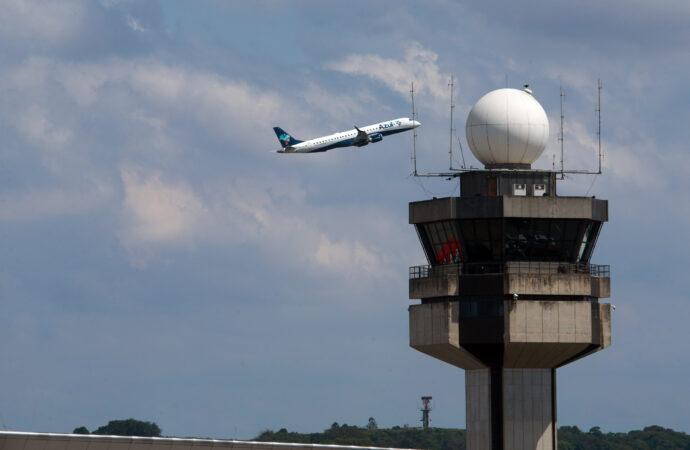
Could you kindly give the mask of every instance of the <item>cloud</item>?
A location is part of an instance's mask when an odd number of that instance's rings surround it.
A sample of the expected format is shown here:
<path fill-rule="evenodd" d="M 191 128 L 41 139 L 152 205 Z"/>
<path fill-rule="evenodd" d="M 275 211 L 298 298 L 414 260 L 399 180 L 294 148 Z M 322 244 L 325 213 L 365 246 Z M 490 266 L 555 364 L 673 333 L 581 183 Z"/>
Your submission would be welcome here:
<path fill-rule="evenodd" d="M 46 1 L 42 2 L 19 0 L 5 0 L 3 4 L 3 12 L 0 16 L 0 37 L 5 41 L 25 41 L 58 42 L 73 38 L 80 24 L 84 19 L 85 11 L 81 4 L 76 2 L 60 1 Z"/>
<path fill-rule="evenodd" d="M 128 15 L 126 19 L 127 20 L 127 24 L 133 31 L 140 32 L 147 32 L 146 28 L 141 25 L 139 21 L 130 15 Z"/>
<path fill-rule="evenodd" d="M 206 209 L 203 203 L 194 193 L 191 188 L 183 183 L 175 184 L 163 181 L 161 173 L 156 171 L 150 174 L 144 175 L 135 170 L 122 168 L 121 173 L 125 196 L 123 202 L 126 218 L 126 227 L 124 233 L 124 239 L 127 245 L 137 245 L 143 243 L 161 243 L 178 241 L 196 230 L 196 226 L 206 213 Z"/>
<path fill-rule="evenodd" d="M 7 117 L 17 136 L 34 148 L 42 163 L 51 169 L 50 189 L 45 190 L 46 201 L 38 206 L 39 192 L 27 204 L 36 207 L 33 215 L 14 206 L 3 216 L 4 220 L 34 220 L 51 215 L 88 210 L 98 199 L 93 191 L 78 197 L 80 187 L 89 191 L 92 179 L 103 179 L 122 186 L 119 220 L 114 230 L 133 267 L 144 268 L 165 260 L 171 252 L 204 246 L 235 248 L 248 245 L 276 264 L 291 265 L 296 261 L 321 273 L 371 278 L 395 276 L 388 266 L 390 256 L 363 230 L 374 222 L 359 228 L 333 231 L 333 216 L 348 221 L 334 206 L 309 205 L 303 185 L 265 174 L 258 183 L 240 177 L 230 166 L 229 182 L 207 175 L 197 182 L 184 164 L 196 155 L 199 136 L 231 143 L 234 155 L 256 151 L 255 135 L 273 139 L 265 126 L 286 115 L 295 121 L 309 123 L 300 105 L 276 92 L 207 71 L 145 59 L 108 58 L 98 61 L 68 63 L 54 58 L 33 57 L 0 72 L 10 104 L 16 105 L 16 115 Z M 294 93 L 318 113 L 319 108 L 333 116 L 363 113 L 358 101 L 329 91 L 312 82 L 300 93 Z M 310 164 L 328 164 L 323 158 Z M 204 171 L 205 159 L 198 162 Z"/>
<path fill-rule="evenodd" d="M 333 93 L 326 90 L 314 82 L 310 82 L 300 95 L 304 100 L 308 108 L 314 110 L 320 110 L 327 106 L 327 111 L 331 117 L 338 119 L 340 123 L 345 119 L 350 119 L 354 120 L 366 112 L 365 103 L 372 100 L 370 96 L 360 90 L 356 97 L 346 94 Z"/>
<path fill-rule="evenodd" d="M 225 188 L 214 188 L 214 191 L 224 193 L 217 197 L 214 206 L 222 239 L 248 241 L 280 265 L 293 265 L 297 262 L 302 265 L 348 278 L 359 277 L 363 279 L 382 278 L 395 276 L 388 267 L 388 261 L 383 249 L 355 230 L 336 230 L 326 225 L 334 214 L 335 207 L 315 207 L 306 202 L 303 189 L 299 184 L 274 179 L 269 186 L 247 179 L 240 179 Z M 363 227 L 369 229 L 369 225 Z"/>
<path fill-rule="evenodd" d="M 382 267 L 378 256 L 365 248 L 361 243 L 344 241 L 338 242 L 332 242 L 327 236 L 322 234 L 319 242 L 312 256 L 315 261 L 322 266 L 340 271 L 344 268 L 351 266 L 358 267 L 365 273 L 371 274 L 380 271 Z"/>
<path fill-rule="evenodd" d="M 46 110 L 38 106 L 29 106 L 22 114 L 19 118 L 18 125 L 19 131 L 34 145 L 46 148 L 62 148 L 70 142 L 72 135 L 71 129 L 61 127 L 55 123 L 49 118 Z"/>
<path fill-rule="evenodd" d="M 382 83 L 402 96 L 408 98 L 410 94 L 410 82 L 415 81 L 415 91 L 422 95 L 427 94 L 438 100 L 448 99 L 447 85 L 448 77 L 439 72 L 438 59 L 438 54 L 431 50 L 425 49 L 420 43 L 412 41 L 405 48 L 403 60 L 384 58 L 376 54 L 350 54 L 341 61 L 328 63 L 326 68 L 348 74 L 367 76 Z"/>
<path fill-rule="evenodd" d="M 327 226 L 322 226 L 332 214 L 331 209 L 310 206 L 306 201 L 303 189 L 299 185 L 274 178 L 270 184 L 263 184 L 247 179 L 239 179 L 229 184 L 216 183 L 203 190 L 207 195 L 200 194 L 185 183 L 166 180 L 161 173 L 128 168 L 121 170 L 124 191 L 123 220 L 119 234 L 122 243 L 129 253 L 131 265 L 142 269 L 157 260 L 161 251 L 171 248 L 208 245 L 230 249 L 240 246 L 250 246 L 276 265 L 291 266 L 295 264 L 328 273 L 336 273 L 340 276 L 372 278 L 395 276 L 393 272 L 386 268 L 387 261 L 381 248 L 373 245 L 361 236 L 346 233 L 334 236 Z"/>
<path fill-rule="evenodd" d="M 22 191 L 16 192 L 6 192 L 0 195 L 0 222 L 10 223 L 45 220 L 58 216 L 83 214 L 102 209 L 112 198 L 114 193 L 112 187 L 103 183 L 93 184 L 84 190 L 67 190 L 54 188 L 50 189 Z"/>
<path fill-rule="evenodd" d="M 114 178 L 119 177 L 116 167 L 121 163 L 139 165 L 143 159 L 173 162 L 180 153 L 196 151 L 213 142 L 224 142 L 234 154 L 256 153 L 276 146 L 269 124 L 279 123 L 281 118 L 290 117 L 297 122 L 310 123 L 304 108 L 274 91 L 261 89 L 245 81 L 239 81 L 211 72 L 179 65 L 169 65 L 154 59 L 137 59 L 107 58 L 101 61 L 71 62 L 45 57 L 31 57 L 18 64 L 0 68 L 0 90 L 5 106 L 0 112 L 0 118 L 14 130 L 13 137 L 21 139 L 52 173 L 73 177 L 69 173 L 81 168 L 83 174 L 92 170 L 109 171 Z M 115 163 L 109 166 L 102 163 L 105 156 Z M 259 146 L 255 145 L 257 135 L 264 141 Z"/>

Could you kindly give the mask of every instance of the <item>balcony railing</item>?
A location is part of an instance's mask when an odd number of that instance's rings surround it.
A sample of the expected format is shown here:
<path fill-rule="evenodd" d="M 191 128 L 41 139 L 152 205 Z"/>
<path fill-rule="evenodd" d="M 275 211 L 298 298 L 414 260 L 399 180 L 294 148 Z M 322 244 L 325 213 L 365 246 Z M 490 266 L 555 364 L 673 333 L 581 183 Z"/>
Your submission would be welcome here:
<path fill-rule="evenodd" d="M 604 265 L 573 263 L 545 262 L 519 261 L 498 263 L 465 263 L 449 264 L 433 266 L 429 265 L 413 266 L 409 268 L 409 279 L 415 279 L 446 275 L 471 275 L 494 274 L 587 274 L 598 277 L 610 277 L 610 265 Z"/>

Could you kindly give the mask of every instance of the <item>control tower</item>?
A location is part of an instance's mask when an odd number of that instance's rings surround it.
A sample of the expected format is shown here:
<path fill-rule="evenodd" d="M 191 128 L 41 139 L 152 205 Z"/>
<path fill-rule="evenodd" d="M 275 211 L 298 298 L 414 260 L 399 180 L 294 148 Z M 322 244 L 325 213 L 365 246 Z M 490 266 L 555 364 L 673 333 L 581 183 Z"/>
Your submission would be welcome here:
<path fill-rule="evenodd" d="M 543 152 L 549 133 L 547 115 L 529 90 L 499 89 L 483 96 L 470 111 L 466 125 L 467 140 L 474 155 L 486 168 L 460 173 L 461 197 L 438 198 L 409 203 L 409 223 L 414 225 L 429 265 L 410 267 L 409 298 L 422 301 L 409 307 L 410 347 L 465 370 L 467 449 L 557 449 L 556 369 L 611 345 L 610 304 L 598 301 L 610 296 L 609 266 L 590 264 L 601 226 L 608 220 L 608 202 L 594 197 L 557 196 L 558 172 L 534 170 L 530 166 Z"/>

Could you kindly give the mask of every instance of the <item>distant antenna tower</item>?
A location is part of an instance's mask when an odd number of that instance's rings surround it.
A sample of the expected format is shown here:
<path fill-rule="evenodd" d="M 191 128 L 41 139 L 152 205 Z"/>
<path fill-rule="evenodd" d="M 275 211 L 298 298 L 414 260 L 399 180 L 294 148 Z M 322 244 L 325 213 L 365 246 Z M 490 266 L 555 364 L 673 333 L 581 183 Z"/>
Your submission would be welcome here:
<path fill-rule="evenodd" d="M 421 420 L 423 424 L 423 429 L 428 429 L 430 424 L 430 418 L 429 414 L 432 409 L 430 405 L 430 401 L 432 400 L 432 396 L 423 396 L 421 398 L 423 406 L 421 410 L 423 414 Z"/>

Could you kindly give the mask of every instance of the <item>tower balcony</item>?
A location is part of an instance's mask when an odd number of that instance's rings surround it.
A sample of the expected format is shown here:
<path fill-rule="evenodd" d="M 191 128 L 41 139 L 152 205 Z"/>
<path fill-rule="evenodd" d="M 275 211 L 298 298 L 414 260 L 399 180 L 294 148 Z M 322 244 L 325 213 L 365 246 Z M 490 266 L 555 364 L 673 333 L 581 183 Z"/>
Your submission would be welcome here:
<path fill-rule="evenodd" d="M 464 296 L 550 296 L 610 298 L 610 266 L 578 263 L 510 261 L 499 263 L 462 263 L 438 265 L 434 266 L 426 265 L 409 267 L 409 299 L 425 299 Z"/>

